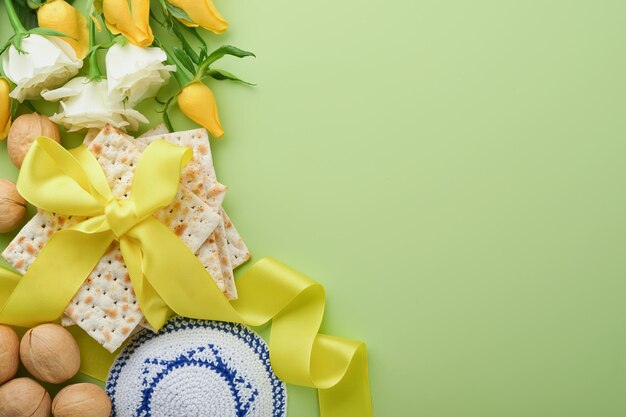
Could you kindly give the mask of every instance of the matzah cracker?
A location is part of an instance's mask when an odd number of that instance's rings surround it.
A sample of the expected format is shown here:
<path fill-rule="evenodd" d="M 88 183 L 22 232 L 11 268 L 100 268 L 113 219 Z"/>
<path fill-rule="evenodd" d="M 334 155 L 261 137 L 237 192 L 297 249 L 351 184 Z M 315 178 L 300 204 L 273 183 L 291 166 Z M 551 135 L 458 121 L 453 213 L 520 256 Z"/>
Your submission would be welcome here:
<path fill-rule="evenodd" d="M 87 279 L 66 310 L 69 319 L 62 320 L 66 326 L 72 320 L 85 330 L 108 350 L 113 352 L 127 338 L 143 317 L 131 286 L 129 277 L 121 255 L 118 242 L 114 242 Z M 210 233 L 212 227 L 219 222 L 220 217 L 189 190 L 181 186 L 173 204 L 156 214 L 195 252 Z M 97 154 L 97 158 L 110 181 L 112 192 L 117 198 L 125 198 L 129 194 L 133 171 L 140 154 L 139 149 L 129 142 L 128 137 L 110 128 L 105 128 L 90 145 L 90 150 Z M 54 231 L 82 221 L 82 219 L 67 218 L 40 211 L 26 226 L 2 254 L 5 259 L 21 272 L 25 273 Z M 201 232 L 202 236 L 193 236 L 197 232 Z"/>
<path fill-rule="evenodd" d="M 192 139 L 188 137 L 183 137 L 182 132 L 174 139 L 176 143 L 194 148 L 194 155 L 197 154 L 201 155 L 201 162 L 203 167 L 210 176 L 214 179 L 216 178 L 210 146 L 204 147 L 199 146 L 208 143 L 208 136 L 205 129 L 199 129 L 190 131 Z M 230 261 L 234 269 L 241 265 L 250 259 L 251 255 L 243 240 L 223 209 L 219 209 L 223 218 L 228 242 Z M 136 139 L 141 142 L 149 143 L 170 133 L 164 124 L 159 124 Z"/>
<path fill-rule="evenodd" d="M 213 233 L 202 246 L 198 253 L 198 258 L 205 261 L 204 266 L 216 282 L 221 291 L 224 292 L 225 288 L 220 267 L 218 250 Z M 138 137 L 138 144 L 142 143 L 140 139 L 153 136 L 169 134 L 169 131 L 165 125 L 162 122 Z M 140 325 L 151 330 L 151 326 L 144 319 Z"/>
<path fill-rule="evenodd" d="M 236 299 L 237 295 L 230 253 L 229 254 L 224 220 L 220 219 L 219 223 L 211 237 L 200 249 L 197 254 L 198 258 L 213 277 L 218 286 L 229 299 Z M 192 148 L 195 153 L 191 164 L 202 166 L 204 175 L 208 180 L 208 184 L 219 184 L 217 182 L 206 130 L 202 129 L 146 137 L 137 139 L 146 145 L 158 139 L 162 139 L 175 144 Z M 214 198 L 209 192 L 204 192 L 204 200 L 213 207 L 221 207 L 221 199 Z M 215 189 L 215 185 L 210 185 L 209 189 Z M 203 194 L 197 191 L 199 195 Z"/>
<path fill-rule="evenodd" d="M 217 245 L 222 273 L 225 288 L 224 293 L 229 300 L 236 300 L 238 296 L 234 278 L 233 267 L 230 259 L 224 224 L 222 220 L 216 228 L 213 234 L 215 238 Z"/>
<path fill-rule="evenodd" d="M 232 266 L 235 269 L 251 259 L 251 254 L 237 230 L 224 209 L 220 209 L 220 213 L 224 222 L 228 249 Z"/>
<path fill-rule="evenodd" d="M 138 138 L 163 134 L 169 133 L 169 131 L 165 125 L 165 124 L 161 123 L 150 129 L 140 136 Z M 92 128 L 88 130 L 88 131 L 84 139 L 83 144 L 88 145 L 97 137 L 101 130 L 102 129 Z"/>
<path fill-rule="evenodd" d="M 219 210 L 225 194 L 226 187 L 219 183 L 213 178 L 209 176 L 205 166 L 200 158 L 200 153 L 190 145 L 192 142 L 175 140 L 176 135 L 165 134 L 143 139 L 139 138 L 135 143 L 141 148 L 145 148 L 154 140 L 162 138 L 177 145 L 190 147 L 194 150 L 192 159 L 182 171 L 181 182 L 191 189 L 205 202 L 214 209 Z M 197 253 L 197 257 L 212 277 L 222 292 L 226 294 L 233 294 L 230 289 L 233 285 L 227 285 L 224 278 L 229 279 L 232 274 L 232 270 L 225 273 L 223 265 L 220 261 L 220 248 L 217 236 L 212 233 L 199 249 Z M 220 218 L 217 227 L 220 227 L 222 223 Z"/>
<path fill-rule="evenodd" d="M 162 135 L 170 133 L 168 129 L 164 123 L 160 123 L 147 131 L 141 135 L 136 138 L 139 139 L 152 136 L 161 135 Z"/>
<path fill-rule="evenodd" d="M 221 268 L 224 281 L 224 293 L 230 299 L 237 299 L 233 270 L 250 259 L 251 255 L 243 240 L 223 209 L 220 206 L 220 212 L 222 219 L 214 235 L 216 245 L 219 252 L 217 257 Z M 157 126 L 154 131 L 160 132 L 153 136 L 145 136 L 137 140 L 148 143 L 161 138 L 179 145 L 190 147 L 194 150 L 194 158 L 199 158 L 202 166 L 213 181 L 217 182 L 216 175 L 209 143 L 208 135 L 205 129 L 200 129 L 163 135 L 164 127 Z M 216 268 L 215 244 L 207 242 L 198 253 L 198 257 L 205 265 L 210 272 Z"/>
<path fill-rule="evenodd" d="M 84 218 L 68 216 L 68 217 L 56 215 L 39 209 L 37 214 L 24 226 L 14 239 L 5 249 L 1 256 L 20 273 L 24 274 L 33 262 L 38 254 L 49 240 L 54 233 L 60 230 L 74 225 L 84 220 Z"/>
<path fill-rule="evenodd" d="M 213 232 L 198 251 L 197 256 L 200 261 L 215 281 L 219 288 L 224 293 L 226 293 L 226 287 L 220 261 L 220 256 L 219 249 Z"/>

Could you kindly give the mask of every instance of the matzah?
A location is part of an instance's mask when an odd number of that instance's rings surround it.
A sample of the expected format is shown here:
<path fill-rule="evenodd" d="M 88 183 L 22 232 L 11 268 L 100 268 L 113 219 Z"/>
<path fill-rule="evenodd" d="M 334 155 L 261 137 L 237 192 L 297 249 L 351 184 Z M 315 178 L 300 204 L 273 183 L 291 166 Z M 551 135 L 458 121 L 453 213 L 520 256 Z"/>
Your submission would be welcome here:
<path fill-rule="evenodd" d="M 226 189 L 224 185 L 220 184 L 208 175 L 206 168 L 203 163 L 198 152 L 194 149 L 193 156 L 191 160 L 183 170 L 181 177 L 181 182 L 194 191 L 203 201 L 216 210 L 220 209 Z M 226 294 L 233 292 L 228 290 L 232 287 L 225 282 L 225 279 L 230 279 L 231 272 L 224 273 L 224 269 L 220 260 L 220 254 L 218 238 L 212 233 L 199 249 L 197 253 L 197 257 L 212 277 L 222 292 Z M 140 148 L 145 149 L 153 140 L 151 136 L 146 139 L 139 139 L 135 142 Z M 190 147 L 188 143 L 183 143 L 173 140 L 170 134 L 156 136 L 178 145 Z M 220 227 L 222 222 L 220 218 L 217 227 Z"/>
<path fill-rule="evenodd" d="M 113 352 L 128 337 L 143 317 L 131 286 L 129 277 L 121 255 L 118 242 L 114 242 L 87 279 L 66 310 L 68 317 L 85 330 L 108 350 Z M 212 209 L 185 187 L 181 186 L 173 203 L 168 207 L 159 211 L 155 216 L 165 223 L 173 231 L 195 252 L 207 238 L 220 219 L 215 209 Z M 119 198 L 126 198 L 130 191 L 133 173 L 141 151 L 130 141 L 128 137 L 109 127 L 105 127 L 89 146 L 104 170 L 114 195 Z M 65 218 L 49 213 L 39 212 L 22 230 L 4 252 L 2 256 L 20 272 L 25 273 L 54 231 L 67 227 L 82 220 L 69 217 Z M 70 324 L 66 318 L 63 323 Z"/>
<path fill-rule="evenodd" d="M 228 243 L 228 248 L 230 257 L 230 261 L 234 269 L 240 266 L 251 258 L 251 254 L 245 244 L 243 240 L 231 221 L 223 208 L 221 208 L 220 213 L 223 219 L 226 232 L 226 236 Z M 163 124 L 159 124 L 146 132 L 137 138 L 139 140 L 147 138 L 144 142 L 148 143 L 159 137 L 169 134 L 167 127 Z M 210 147 L 208 147 L 208 152 L 204 154 L 202 159 L 203 167 L 211 177 L 216 178 Z M 203 129 L 199 129 L 197 140 L 186 145 L 199 150 L 201 149 L 199 145 L 203 143 L 208 143 L 208 135 L 206 135 L 206 131 L 200 132 Z"/>
<path fill-rule="evenodd" d="M 251 254 L 237 230 L 225 211 L 224 209 L 220 209 L 220 213 L 224 222 L 228 249 L 232 266 L 235 269 L 251 259 Z"/>
<path fill-rule="evenodd" d="M 142 134 L 136 138 L 139 139 L 152 136 L 161 135 L 162 135 L 170 133 L 168 129 L 164 123 L 160 123 Z"/>
<path fill-rule="evenodd" d="M 220 288 L 229 299 L 233 300 L 237 298 L 237 292 L 233 272 L 234 268 L 231 255 L 228 248 L 228 241 L 224 218 L 221 219 L 212 236 L 200 249 L 197 254 L 198 258 L 213 277 Z M 207 133 L 203 128 L 189 131 L 166 134 L 158 134 L 153 136 L 138 138 L 138 142 L 142 142 L 146 145 L 158 139 L 162 139 L 175 144 L 192 148 L 194 152 L 194 158 L 192 162 L 199 164 L 212 184 L 218 184 L 217 181 Z M 205 201 L 214 208 L 217 203 L 211 196 L 205 196 Z M 237 233 L 233 227 L 230 232 Z"/>

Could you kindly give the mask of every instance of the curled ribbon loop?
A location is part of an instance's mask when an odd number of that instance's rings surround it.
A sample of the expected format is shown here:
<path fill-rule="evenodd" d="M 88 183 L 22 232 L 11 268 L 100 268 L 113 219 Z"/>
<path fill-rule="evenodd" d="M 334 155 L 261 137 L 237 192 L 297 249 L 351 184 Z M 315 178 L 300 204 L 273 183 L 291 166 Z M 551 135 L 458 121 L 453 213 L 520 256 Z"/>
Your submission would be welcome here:
<path fill-rule="evenodd" d="M 51 139 L 37 138 L 26 157 L 18 181 L 18 190 L 28 201 L 42 209 L 60 214 L 85 217 L 83 222 L 54 234 L 23 277 L 0 268 L 0 323 L 26 327 L 59 319 L 70 301 L 112 242 L 118 240 L 141 310 L 150 324 L 158 330 L 174 314 L 192 318 L 234 322 L 257 326 L 272 321 L 272 334 L 270 342 L 271 362 L 276 373 L 284 382 L 318 388 L 322 417 L 368 417 L 372 415 L 365 348 L 362 342 L 318 334 L 324 312 L 325 300 L 323 286 L 309 278 L 270 258 L 259 261 L 238 281 L 239 300 L 230 304 L 196 256 L 163 224 L 152 216 L 153 212 L 170 204 L 177 192 L 181 170 L 191 158 L 191 150 L 162 141 L 153 142 L 143 153 L 137 165 L 130 196 L 124 200 L 116 200 L 97 161 L 84 146 L 68 152 Z M 103 380 L 114 358 L 81 330 L 73 329 L 82 348 L 84 373 Z"/>

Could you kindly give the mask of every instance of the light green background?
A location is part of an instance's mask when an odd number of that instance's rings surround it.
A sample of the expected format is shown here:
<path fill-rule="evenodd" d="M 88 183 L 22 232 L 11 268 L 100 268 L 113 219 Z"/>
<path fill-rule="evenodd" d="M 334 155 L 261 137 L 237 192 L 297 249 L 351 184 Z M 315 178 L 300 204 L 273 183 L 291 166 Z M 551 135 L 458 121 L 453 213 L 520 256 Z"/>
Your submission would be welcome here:
<path fill-rule="evenodd" d="M 214 82 L 227 136 L 212 143 L 220 179 L 231 187 L 225 205 L 258 260 L 270 254 L 325 284 L 329 297 L 324 332 L 367 341 L 375 416 L 482 417 L 617 417 L 626 415 L 626 220 L 625 177 L 626 141 L 626 4 L 621 0 L 535 0 L 361 1 L 223 0 L 216 3 L 231 22 L 231 31 L 220 40 L 257 52 L 257 60 L 227 62 L 224 66 L 259 85 L 254 88 Z M 316 394 L 308 389 L 290 388 L 290 417 L 317 416 Z M 0 145 L 0 175 L 15 178 L 4 145 Z"/>

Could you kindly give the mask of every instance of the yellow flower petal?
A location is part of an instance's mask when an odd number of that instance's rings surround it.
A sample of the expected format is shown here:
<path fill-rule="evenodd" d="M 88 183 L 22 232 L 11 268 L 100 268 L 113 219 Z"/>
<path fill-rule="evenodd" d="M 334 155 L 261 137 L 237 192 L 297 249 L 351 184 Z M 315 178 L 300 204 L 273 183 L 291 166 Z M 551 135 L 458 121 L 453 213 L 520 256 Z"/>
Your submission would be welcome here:
<path fill-rule="evenodd" d="M 53 0 L 46 3 L 38 9 L 37 14 L 39 25 L 40 27 L 50 29 L 64 33 L 72 38 L 64 37 L 58 37 L 69 43 L 75 51 L 78 58 L 83 59 L 88 51 L 89 45 L 87 20 L 78 10 L 63 0 Z"/>
<path fill-rule="evenodd" d="M 224 133 L 219 117 L 216 103 L 214 95 L 210 88 L 201 82 L 195 82 L 186 86 L 180 93 L 178 97 L 178 103 L 181 110 L 187 117 L 205 128 L 216 138 L 222 137 Z"/>
<path fill-rule="evenodd" d="M 185 11 L 190 18 L 191 22 L 181 19 L 182 22 L 188 26 L 200 26 L 217 34 L 221 34 L 225 32 L 228 27 L 228 23 L 220 14 L 215 7 L 212 0 L 166 0 L 171 4 Z"/>
<path fill-rule="evenodd" d="M 106 25 L 113 34 L 121 34 L 127 38 L 129 42 L 142 47 L 148 46 L 152 44 L 155 39 L 149 24 L 150 0 L 132 0 L 132 17 L 127 0 L 103 0 L 103 11 Z"/>
<path fill-rule="evenodd" d="M 8 81 L 4 78 L 0 78 L 0 140 L 4 140 L 7 136 L 11 123 L 11 100 L 9 96 L 10 90 L 10 86 Z"/>

